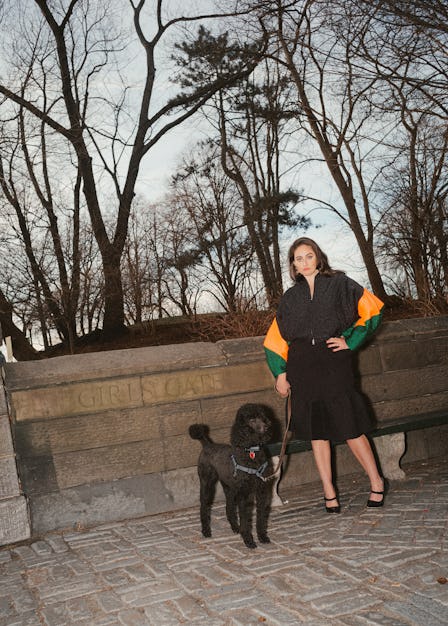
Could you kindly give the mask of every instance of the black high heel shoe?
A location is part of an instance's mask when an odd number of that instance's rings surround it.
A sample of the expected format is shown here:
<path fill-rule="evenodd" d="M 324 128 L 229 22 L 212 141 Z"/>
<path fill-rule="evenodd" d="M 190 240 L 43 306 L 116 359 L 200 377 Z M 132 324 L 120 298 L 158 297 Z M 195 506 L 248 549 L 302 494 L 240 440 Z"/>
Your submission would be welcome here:
<path fill-rule="evenodd" d="M 387 491 L 388 486 L 387 482 L 384 478 L 383 481 L 383 489 L 384 490 L 380 491 L 371 490 L 370 493 L 380 495 L 384 496 L 383 497 L 380 501 L 373 500 L 369 498 L 367 502 L 367 507 L 374 508 L 382 507 L 384 505 L 384 501 L 385 495 Z"/>
<path fill-rule="evenodd" d="M 340 505 L 330 507 L 326 505 L 325 506 L 327 513 L 340 513 L 341 508 Z M 337 496 L 336 496 L 332 498 L 328 498 L 324 496 L 324 500 L 325 502 L 337 500 L 338 499 Z"/>

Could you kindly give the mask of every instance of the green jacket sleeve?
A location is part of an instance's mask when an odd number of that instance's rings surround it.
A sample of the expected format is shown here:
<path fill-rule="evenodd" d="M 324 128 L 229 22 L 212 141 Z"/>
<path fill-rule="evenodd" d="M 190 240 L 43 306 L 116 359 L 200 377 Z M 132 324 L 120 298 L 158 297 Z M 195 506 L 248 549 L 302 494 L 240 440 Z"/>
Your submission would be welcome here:
<path fill-rule="evenodd" d="M 358 302 L 358 312 L 359 318 L 348 328 L 341 333 L 345 337 L 348 347 L 352 350 L 356 350 L 374 333 L 380 324 L 382 319 L 384 304 L 380 299 L 366 289 L 364 289 L 363 293 Z"/>

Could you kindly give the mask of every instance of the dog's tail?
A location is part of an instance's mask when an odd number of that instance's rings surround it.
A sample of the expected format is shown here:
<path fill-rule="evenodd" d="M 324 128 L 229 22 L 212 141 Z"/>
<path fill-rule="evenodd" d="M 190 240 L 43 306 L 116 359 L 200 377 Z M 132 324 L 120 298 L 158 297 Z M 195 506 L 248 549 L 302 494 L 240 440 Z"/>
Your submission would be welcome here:
<path fill-rule="evenodd" d="M 209 435 L 209 426 L 205 424 L 196 424 L 189 425 L 189 434 L 192 439 L 199 440 L 201 441 L 201 443 L 211 442 Z"/>

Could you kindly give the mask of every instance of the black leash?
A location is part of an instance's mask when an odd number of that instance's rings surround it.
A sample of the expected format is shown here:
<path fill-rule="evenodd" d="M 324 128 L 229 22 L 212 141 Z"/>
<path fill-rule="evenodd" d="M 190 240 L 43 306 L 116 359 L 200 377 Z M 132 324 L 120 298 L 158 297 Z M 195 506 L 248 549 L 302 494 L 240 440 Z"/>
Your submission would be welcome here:
<path fill-rule="evenodd" d="M 286 425 L 285 432 L 283 437 L 281 451 L 280 450 L 279 460 L 275 469 L 273 473 L 263 479 L 265 481 L 276 477 L 277 473 L 282 466 L 283 461 L 285 456 L 286 448 L 288 440 L 288 436 L 291 419 L 291 393 L 289 390 L 285 403 L 285 419 Z"/>

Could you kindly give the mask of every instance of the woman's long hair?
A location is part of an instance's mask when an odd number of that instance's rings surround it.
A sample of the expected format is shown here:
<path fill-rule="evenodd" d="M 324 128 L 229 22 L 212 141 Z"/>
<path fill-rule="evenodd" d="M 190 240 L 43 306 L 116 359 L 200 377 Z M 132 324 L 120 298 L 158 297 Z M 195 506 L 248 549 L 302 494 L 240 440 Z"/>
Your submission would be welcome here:
<path fill-rule="evenodd" d="M 340 272 L 340 271 L 332 269 L 329 263 L 327 255 L 324 253 L 316 242 L 310 238 L 306 237 L 302 237 L 295 240 L 290 247 L 288 254 L 289 268 L 289 272 L 292 279 L 296 281 L 299 275 L 293 264 L 295 251 L 299 246 L 304 245 L 310 246 L 315 254 L 317 259 L 317 268 L 321 274 L 330 276 Z"/>

